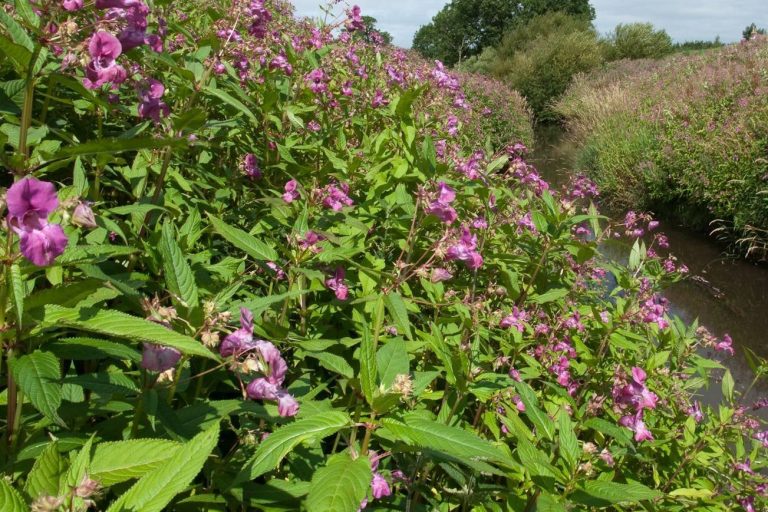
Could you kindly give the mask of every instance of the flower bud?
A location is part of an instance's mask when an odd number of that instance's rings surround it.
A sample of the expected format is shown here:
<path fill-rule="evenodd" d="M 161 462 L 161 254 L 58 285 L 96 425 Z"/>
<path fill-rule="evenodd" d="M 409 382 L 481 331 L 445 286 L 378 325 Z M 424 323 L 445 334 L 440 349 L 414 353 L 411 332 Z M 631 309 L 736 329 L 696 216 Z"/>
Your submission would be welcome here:
<path fill-rule="evenodd" d="M 74 210 L 71 219 L 72 223 L 77 226 L 90 229 L 96 228 L 97 226 L 95 219 L 94 213 L 89 203 L 81 201 Z"/>

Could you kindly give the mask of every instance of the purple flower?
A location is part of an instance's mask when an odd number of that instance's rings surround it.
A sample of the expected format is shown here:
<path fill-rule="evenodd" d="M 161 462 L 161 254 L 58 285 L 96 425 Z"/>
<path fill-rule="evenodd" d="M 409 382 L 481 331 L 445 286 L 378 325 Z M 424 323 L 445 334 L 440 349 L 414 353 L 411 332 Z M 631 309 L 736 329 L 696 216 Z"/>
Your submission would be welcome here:
<path fill-rule="evenodd" d="M 476 270 L 483 264 L 483 259 L 479 252 L 476 251 L 477 245 L 477 237 L 471 233 L 468 227 L 463 227 L 461 236 L 453 245 L 448 248 L 446 255 L 446 259 L 451 260 L 459 260 L 464 262 L 469 269 Z"/>
<path fill-rule="evenodd" d="M 645 382 L 647 377 L 645 371 L 637 366 L 632 369 L 632 377 L 629 383 L 619 387 L 614 387 L 613 393 L 615 402 L 619 404 L 630 405 L 634 407 L 639 414 L 644 409 L 655 409 L 658 399 L 657 395 L 653 393 L 646 387 Z"/>
<path fill-rule="evenodd" d="M 342 183 L 337 186 L 335 185 L 329 185 L 324 188 L 323 191 L 324 196 L 322 201 L 323 205 L 335 211 L 341 211 L 344 206 L 352 206 L 354 202 L 348 195 L 349 191 L 349 187 L 347 183 Z"/>
<path fill-rule="evenodd" d="M 95 0 L 95 6 L 97 9 L 120 8 L 125 9 L 131 7 L 136 6 L 144 3 L 140 0 Z"/>
<path fill-rule="evenodd" d="M 292 179 L 287 182 L 284 187 L 285 193 L 281 196 L 286 203 L 290 203 L 300 198 L 300 194 L 297 190 L 298 186 L 298 182 Z"/>
<path fill-rule="evenodd" d="M 115 36 L 104 31 L 99 31 L 92 36 L 88 46 L 89 53 L 92 59 L 86 67 L 85 72 L 84 87 L 91 89 L 96 89 L 107 83 L 111 83 L 118 84 L 124 81 L 127 77 L 125 70 L 120 66 L 116 64 L 116 59 L 119 57 L 123 50 L 121 43 Z"/>
<path fill-rule="evenodd" d="M 71 218 L 74 225 L 81 227 L 92 229 L 97 227 L 94 214 L 89 201 L 80 201 L 74 210 Z"/>
<path fill-rule="evenodd" d="M 735 353 L 733 346 L 732 347 L 733 341 L 729 334 L 725 334 L 720 342 L 716 343 L 714 347 L 716 351 L 721 352 L 727 353 L 732 357 Z"/>
<path fill-rule="evenodd" d="M 149 79 L 145 87 L 139 91 L 140 103 L 138 109 L 139 116 L 142 118 L 148 118 L 153 120 L 158 124 L 161 118 L 167 117 L 171 113 L 168 105 L 161 100 L 165 91 L 164 85 L 156 79 Z"/>
<path fill-rule="evenodd" d="M 247 385 L 246 390 L 247 395 L 250 399 L 257 400 L 265 400 L 274 401 L 278 399 L 278 388 L 276 384 L 271 383 L 265 378 L 256 378 Z"/>
<path fill-rule="evenodd" d="M 688 410 L 688 415 L 694 419 L 699 424 L 703 419 L 703 413 L 701 409 L 700 403 L 699 401 L 695 401 L 692 406 Z"/>
<path fill-rule="evenodd" d="M 380 499 L 391 495 L 391 490 L 389 485 L 387 481 L 379 472 L 374 473 L 371 483 L 371 487 L 372 493 L 374 499 Z"/>
<path fill-rule="evenodd" d="M 377 108 L 389 105 L 389 100 L 385 97 L 383 91 L 377 89 L 371 103 L 373 108 Z"/>
<path fill-rule="evenodd" d="M 266 266 L 276 273 L 276 277 L 278 280 L 282 280 L 286 279 L 287 276 L 284 270 L 278 265 L 274 262 L 266 262 Z"/>
<path fill-rule="evenodd" d="M 144 369 L 155 372 L 164 372 L 172 368 L 177 364 L 181 357 L 181 353 L 177 349 L 170 347 L 154 344 L 144 343 L 142 357 L 141 365 Z"/>
<path fill-rule="evenodd" d="M 436 283 L 449 280 L 453 277 L 453 274 L 444 268 L 433 268 L 430 275 L 430 280 L 432 283 Z"/>
<path fill-rule="evenodd" d="M 458 218 L 458 216 L 455 210 L 450 204 L 455 200 L 456 195 L 455 190 L 442 181 L 438 183 L 438 198 L 430 204 L 425 210 L 427 214 L 436 216 L 443 222 L 450 225 Z"/>
<path fill-rule="evenodd" d="M 637 415 L 630 415 L 622 417 L 619 421 L 620 425 L 628 428 L 635 433 L 635 441 L 640 442 L 654 439 L 652 433 L 647 428 L 642 418 L 642 414 L 638 413 Z"/>
<path fill-rule="evenodd" d="M 250 310 L 241 307 L 240 314 L 241 312 L 240 321 L 241 327 L 227 336 L 219 347 L 220 353 L 222 357 L 238 356 L 254 347 L 253 338 L 253 316 Z"/>
<path fill-rule="evenodd" d="M 361 16 L 361 8 L 355 4 L 351 9 L 347 11 L 347 19 L 345 22 L 345 26 L 348 32 L 352 32 L 365 29 L 365 24 Z"/>
<path fill-rule="evenodd" d="M 65 10 L 70 12 L 78 10 L 82 8 L 84 4 L 84 0 L 63 0 L 62 5 Z"/>
<path fill-rule="evenodd" d="M 270 62 L 269 67 L 271 70 L 275 70 L 279 69 L 282 70 L 285 74 L 290 76 L 293 72 L 293 67 L 288 61 L 285 55 L 281 53 L 281 54 L 277 56 Z"/>
<path fill-rule="evenodd" d="M 347 300 L 348 296 L 348 288 L 344 281 L 345 275 L 345 271 L 342 267 L 338 267 L 335 272 L 333 278 L 328 278 L 325 282 L 326 287 L 334 292 L 338 300 L 343 301 Z"/>
<path fill-rule="evenodd" d="M 528 314 L 525 310 L 520 310 L 515 306 L 512 313 L 502 319 L 500 323 L 500 327 L 506 329 L 513 327 L 522 333 L 525 327 L 525 323 L 528 319 Z"/>
<path fill-rule="evenodd" d="M 255 155 L 251 153 L 247 153 L 243 158 L 240 166 L 242 171 L 248 178 L 252 180 L 261 178 L 262 174 L 258 161 Z"/>
<path fill-rule="evenodd" d="M 286 392 L 279 392 L 277 396 L 278 406 L 278 412 L 280 416 L 285 417 L 291 417 L 297 414 L 299 409 L 299 405 L 295 398 L 291 395 Z"/>
<path fill-rule="evenodd" d="M 326 92 L 328 89 L 327 82 L 329 79 L 324 70 L 319 68 L 313 70 L 306 75 L 305 79 L 310 89 L 316 94 L 320 94 Z"/>
<path fill-rule="evenodd" d="M 23 255 L 36 266 L 46 266 L 52 263 L 56 257 L 63 253 L 67 245 L 68 240 L 61 226 L 57 224 L 48 224 L 48 216 L 59 206 L 54 184 L 27 177 L 13 184 L 6 193 L 6 201 L 9 214 L 8 218 L 9 226 L 20 236 L 20 249 Z"/>

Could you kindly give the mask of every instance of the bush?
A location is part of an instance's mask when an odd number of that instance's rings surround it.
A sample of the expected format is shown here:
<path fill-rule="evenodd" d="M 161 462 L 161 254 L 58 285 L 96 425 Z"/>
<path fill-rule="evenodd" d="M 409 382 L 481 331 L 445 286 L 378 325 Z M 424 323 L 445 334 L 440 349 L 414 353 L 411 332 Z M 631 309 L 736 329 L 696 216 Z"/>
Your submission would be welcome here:
<path fill-rule="evenodd" d="M 763 38 L 697 55 L 676 57 L 662 62 L 619 63 L 617 69 L 579 78 L 555 109 L 566 118 L 574 135 L 585 143 L 589 157 L 584 159 L 592 176 L 601 184 L 625 182 L 629 174 L 636 177 L 628 182 L 644 184 L 628 193 L 621 187 L 606 190 L 616 190 L 621 204 L 637 207 L 654 207 L 693 227 L 705 229 L 712 220 L 719 220 L 736 239 L 748 232 L 743 250 L 758 258 L 768 257 L 768 246 L 762 233 L 768 226 L 768 203 L 765 199 L 765 177 L 768 172 L 765 155 L 768 139 L 764 127 L 768 121 L 768 84 L 762 70 L 768 62 L 768 44 Z"/>
<path fill-rule="evenodd" d="M 1 509 L 13 511 L 295 510 L 353 512 L 363 508 L 400 510 L 657 509 L 764 507 L 765 423 L 752 417 L 721 364 L 700 355 L 705 348 L 732 354 L 731 338 L 718 339 L 671 316 L 660 291 L 686 271 L 664 249 L 665 241 L 649 216 L 630 213 L 622 224 L 609 225 L 590 202 L 596 187 L 584 177 L 555 192 L 525 160 L 526 147 L 518 142 L 494 146 L 504 132 L 528 134 L 527 113 L 519 97 L 503 103 L 504 86 L 454 74 L 392 47 L 372 46 L 350 35 L 365 26 L 357 8 L 329 27 L 293 19 L 290 5 L 279 1 L 142 3 L 98 2 L 31 3 L 21 0 L 1 10 L 2 162 L 8 168 L 0 302 L 2 452 Z M 632 249 L 626 266 L 602 259 L 597 246 L 626 237 Z M 723 399 L 716 410 L 696 399 L 713 378 L 722 378 Z"/>
<path fill-rule="evenodd" d="M 651 23 L 632 23 L 630 24 L 619 24 L 608 38 L 606 48 L 606 59 L 610 61 L 625 59 L 632 59 L 661 58 L 673 52 L 672 40 L 665 30 L 655 30 Z"/>

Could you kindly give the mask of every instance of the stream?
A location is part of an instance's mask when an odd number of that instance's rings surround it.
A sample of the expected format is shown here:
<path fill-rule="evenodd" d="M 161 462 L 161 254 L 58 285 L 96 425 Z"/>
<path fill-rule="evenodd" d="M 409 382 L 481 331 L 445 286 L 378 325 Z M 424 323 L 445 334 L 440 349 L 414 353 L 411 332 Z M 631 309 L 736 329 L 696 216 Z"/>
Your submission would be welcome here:
<path fill-rule="evenodd" d="M 664 294 L 671 302 L 671 313 L 690 323 L 696 319 L 718 337 L 727 333 L 732 336 L 736 353 L 735 357 L 717 357 L 731 370 L 738 389 L 743 391 L 750 387 L 755 376 L 747 363 L 744 349 L 748 348 L 761 357 L 768 358 L 768 268 L 755 265 L 743 260 L 728 258 L 720 245 L 705 235 L 684 229 L 663 221 L 658 231 L 668 235 L 671 252 L 690 269 L 690 278 L 671 286 Z M 545 127 L 537 130 L 532 162 L 543 177 L 556 187 L 567 182 L 574 169 L 578 146 L 558 127 Z M 764 381 L 743 398 L 746 404 L 757 398 L 768 396 L 768 381 Z M 706 402 L 717 402 L 720 394 L 718 385 L 703 397 Z M 626 258 L 612 250 L 605 255 L 614 258 Z"/>

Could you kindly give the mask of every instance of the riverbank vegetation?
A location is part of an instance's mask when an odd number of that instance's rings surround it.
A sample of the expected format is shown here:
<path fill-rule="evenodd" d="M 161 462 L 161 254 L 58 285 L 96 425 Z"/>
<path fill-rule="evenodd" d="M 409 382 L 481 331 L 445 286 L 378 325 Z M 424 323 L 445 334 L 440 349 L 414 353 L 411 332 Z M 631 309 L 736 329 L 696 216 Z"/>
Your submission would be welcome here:
<path fill-rule="evenodd" d="M 144 2 L 137 0 L 17 2 L 0 8 L 0 157 L 5 168 L 4 228 L 0 230 L 0 338 L 2 345 L 0 504 L 8 512 L 307 510 L 311 512 L 466 510 L 753 510 L 765 507 L 768 430 L 752 412 L 767 403 L 744 404 L 720 358 L 734 354 L 732 341 L 672 317 L 661 291 L 687 272 L 650 216 L 631 212 L 618 223 L 601 216 L 592 202 L 599 190 L 583 175 L 556 191 L 526 161 L 531 119 L 524 100 L 500 81 L 460 74 L 380 42 L 355 6 L 340 7 L 324 26 L 293 18 L 291 4 L 276 0 Z M 627 244 L 627 265 L 602 258 L 598 245 Z M 701 403 L 703 391 L 714 386 L 722 390 L 719 404 Z"/>
<path fill-rule="evenodd" d="M 737 242 L 742 252 L 759 259 L 768 257 L 768 194 L 766 152 L 768 148 L 768 81 L 763 71 L 768 63 L 768 40 L 757 35 L 752 40 L 695 55 L 673 57 L 662 61 L 623 61 L 605 70 L 578 77 L 554 109 L 564 118 L 573 136 L 583 144 L 580 167 L 588 171 L 611 201 L 625 208 L 653 209 L 697 229 L 716 229 L 718 234 Z"/>

